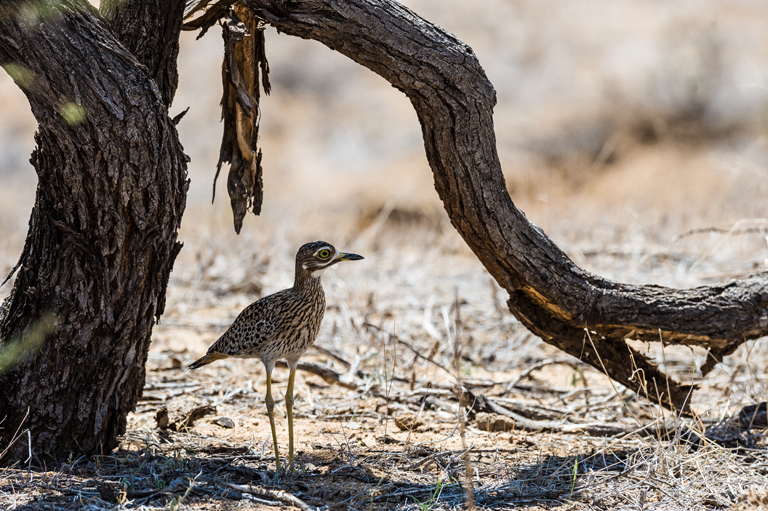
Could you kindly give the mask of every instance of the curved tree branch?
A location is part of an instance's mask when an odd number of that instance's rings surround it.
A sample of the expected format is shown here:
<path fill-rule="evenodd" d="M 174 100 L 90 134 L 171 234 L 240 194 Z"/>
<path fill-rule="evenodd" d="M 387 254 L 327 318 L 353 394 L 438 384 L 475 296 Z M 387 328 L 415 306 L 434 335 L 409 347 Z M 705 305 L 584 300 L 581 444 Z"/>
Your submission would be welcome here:
<path fill-rule="evenodd" d="M 614 282 L 589 273 L 576 266 L 538 227 L 530 223 L 509 197 L 497 154 L 492 115 L 497 95 L 470 47 L 393 0 L 243 0 L 258 16 L 286 34 L 317 40 L 385 78 L 410 98 L 421 124 L 427 156 L 434 175 L 435 187 L 455 228 L 494 278 L 509 294 L 509 309 L 525 326 L 548 342 L 606 372 L 617 381 L 671 407 L 683 408 L 691 388 L 668 379 L 653 363 L 627 345 L 626 339 L 693 345 L 709 349 L 711 357 L 703 369 L 705 373 L 743 342 L 768 334 L 768 288 L 764 274 L 720 285 L 682 290 L 650 285 L 631 285 Z"/>

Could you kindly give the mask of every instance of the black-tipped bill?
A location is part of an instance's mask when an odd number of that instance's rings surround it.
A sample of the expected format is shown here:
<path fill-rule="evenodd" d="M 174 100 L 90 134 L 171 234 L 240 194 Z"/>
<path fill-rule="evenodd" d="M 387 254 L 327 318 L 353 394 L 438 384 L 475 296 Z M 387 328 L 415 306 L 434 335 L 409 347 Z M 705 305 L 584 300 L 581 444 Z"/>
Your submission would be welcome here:
<path fill-rule="evenodd" d="M 337 261 L 350 261 L 361 260 L 365 258 L 361 256 L 356 254 L 350 253 L 346 253 L 340 252 L 335 259 Z"/>

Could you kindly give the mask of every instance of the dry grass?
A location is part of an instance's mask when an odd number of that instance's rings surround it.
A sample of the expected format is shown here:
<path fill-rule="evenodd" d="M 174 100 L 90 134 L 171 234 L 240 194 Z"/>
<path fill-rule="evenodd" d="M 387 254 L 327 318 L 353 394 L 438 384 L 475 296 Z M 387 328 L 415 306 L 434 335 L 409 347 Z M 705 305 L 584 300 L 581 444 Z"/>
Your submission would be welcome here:
<path fill-rule="evenodd" d="M 247 217 L 242 236 L 233 234 L 222 180 L 216 205 L 209 206 L 211 176 L 218 152 L 219 40 L 214 34 L 197 43 L 185 40 L 176 109 L 194 106 L 179 128 L 191 159 L 192 186 L 181 235 L 185 245 L 171 277 L 165 316 L 154 330 L 145 391 L 117 451 L 89 459 L 75 457 L 59 467 L 18 466 L 0 470 L 0 507 L 10 509 L 266 509 L 271 501 L 291 505 L 282 490 L 310 506 L 344 509 L 455 509 L 465 505 L 468 469 L 477 507 L 495 509 L 724 509 L 743 492 L 765 490 L 768 463 L 761 429 L 743 432 L 731 418 L 742 406 L 766 400 L 768 349 L 763 341 L 748 342 L 707 377 L 691 401 L 702 422 L 681 421 L 610 382 L 596 370 L 573 362 L 535 365 L 562 355 L 527 332 L 505 309 L 506 298 L 450 226 L 433 191 L 416 120 L 408 101 L 378 78 L 317 45 L 269 33 L 268 46 L 275 94 L 263 103 L 266 201 L 262 218 Z M 623 281 L 688 286 L 720 281 L 762 269 L 768 256 L 766 195 L 765 82 L 755 69 L 767 69 L 766 8 L 747 1 L 698 5 L 585 0 L 568 7 L 557 1 L 488 2 L 486 11 L 466 2 L 413 0 L 407 4 L 472 44 L 499 93 L 496 121 L 500 154 L 514 201 L 583 268 Z M 225 360 L 191 373 L 183 368 L 206 350 L 248 302 L 291 285 L 295 248 L 309 239 L 324 239 L 367 258 L 324 275 L 329 307 L 318 341 L 304 359 L 337 372 L 347 386 L 334 385 L 303 371 L 296 381 L 297 463 L 290 475 L 275 474 L 265 408 L 263 370 L 257 361 Z M 26 163 L 34 129 L 21 96 L 4 77 L 0 81 L 0 162 L 0 271 L 11 269 L 20 251 L 35 189 Z M 628 432 L 607 437 L 578 432 L 483 431 L 477 421 L 483 400 L 563 430 L 575 424 L 619 424 Z M 642 345 L 679 381 L 695 381 L 704 354 L 681 348 Z M 157 429 L 155 414 L 164 407 L 173 418 L 205 405 L 216 410 L 177 431 Z M 668 429 L 650 437 L 639 431 L 657 421 Z M 276 396 L 285 389 L 285 370 L 276 370 Z M 460 405 L 458 380 L 474 398 Z M 279 442 L 287 444 L 284 419 L 278 418 Z"/>
<path fill-rule="evenodd" d="M 466 494 L 461 484 L 468 456 L 477 506 L 492 509 L 724 509 L 744 491 L 764 489 L 768 460 L 760 430 L 730 432 L 724 423 L 718 443 L 701 435 L 704 428 L 765 396 L 765 347 L 752 342 L 726 361 L 692 399 L 704 422 L 678 421 L 675 429 L 662 437 L 631 432 L 608 437 L 558 432 L 484 432 L 475 421 L 475 414 L 460 406 L 456 394 L 457 377 L 476 396 L 481 395 L 508 409 L 559 425 L 624 423 L 630 432 L 657 420 L 674 418 L 622 388 L 617 393 L 602 374 L 588 367 L 550 364 L 524 375 L 529 366 L 558 354 L 522 329 L 504 309 L 502 294 L 446 225 L 429 218 L 407 226 L 390 219 L 381 223 L 374 242 L 366 245 L 366 230 L 343 229 L 356 234 L 344 245 L 367 255 L 364 263 L 342 266 L 324 277 L 330 306 L 317 345 L 303 360 L 336 370 L 351 387 L 331 386 L 315 375 L 300 372 L 296 382 L 298 458 L 293 474 L 275 474 L 265 409 L 263 371 L 258 361 L 225 360 L 191 373 L 184 368 L 221 333 L 245 304 L 290 283 L 292 248 L 275 233 L 245 234 L 241 244 L 271 248 L 258 253 L 225 251 L 226 229 L 195 231 L 173 273 L 166 315 L 155 329 L 145 391 L 118 451 L 90 459 L 80 458 L 46 472 L 19 466 L 0 472 L 0 504 L 17 509 L 126 507 L 146 509 L 243 507 L 257 509 L 285 495 L 262 492 L 283 490 L 309 506 L 360 509 L 450 509 L 463 506 Z M 173 414 L 205 406 L 214 407 L 211 413 L 179 431 L 157 429 L 155 415 L 163 406 Z M 669 371 L 682 381 L 696 377 L 690 351 L 666 349 L 663 358 Z M 285 369 L 275 373 L 276 396 L 285 391 Z M 457 428 L 461 416 L 467 417 L 466 448 Z M 279 442 L 287 443 L 284 418 L 278 418 Z"/>

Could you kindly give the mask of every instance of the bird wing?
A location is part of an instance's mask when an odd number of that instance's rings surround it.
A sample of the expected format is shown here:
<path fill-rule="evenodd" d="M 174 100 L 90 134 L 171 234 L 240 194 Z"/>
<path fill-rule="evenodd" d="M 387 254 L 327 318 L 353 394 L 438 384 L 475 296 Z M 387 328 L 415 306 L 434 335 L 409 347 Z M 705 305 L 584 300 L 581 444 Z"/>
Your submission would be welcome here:
<path fill-rule="evenodd" d="M 266 346 L 270 344 L 276 336 L 280 321 L 279 315 L 270 303 L 264 303 L 260 300 L 251 304 L 240 313 L 229 328 L 210 348 L 208 352 L 216 352 L 231 356 L 239 356 L 243 357 L 260 356 L 260 351 Z"/>

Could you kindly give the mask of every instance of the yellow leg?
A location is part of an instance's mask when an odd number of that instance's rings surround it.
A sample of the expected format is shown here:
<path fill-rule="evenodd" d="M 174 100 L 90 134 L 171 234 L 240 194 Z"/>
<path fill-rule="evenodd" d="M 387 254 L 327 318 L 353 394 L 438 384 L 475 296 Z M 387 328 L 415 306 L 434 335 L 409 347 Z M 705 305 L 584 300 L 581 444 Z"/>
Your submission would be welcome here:
<path fill-rule="evenodd" d="M 276 465 L 276 469 L 280 469 L 280 461 L 274 414 L 274 401 L 271 392 L 271 372 L 267 372 L 267 388 L 265 401 L 269 417 L 272 435 Z"/>
<path fill-rule="evenodd" d="M 287 389 L 285 398 L 287 413 L 289 440 L 289 448 L 288 461 L 289 466 L 293 460 L 294 454 L 294 445 L 293 422 L 293 413 L 292 409 L 293 405 L 293 392 L 295 373 L 296 369 L 292 368 L 290 371 Z"/>

